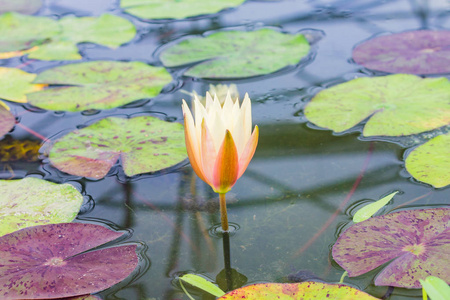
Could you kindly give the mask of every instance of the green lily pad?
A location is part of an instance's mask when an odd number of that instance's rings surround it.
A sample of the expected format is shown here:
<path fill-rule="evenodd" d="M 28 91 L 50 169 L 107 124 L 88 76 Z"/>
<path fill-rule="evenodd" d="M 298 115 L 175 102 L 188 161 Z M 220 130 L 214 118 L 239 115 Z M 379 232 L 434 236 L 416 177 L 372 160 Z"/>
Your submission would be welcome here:
<path fill-rule="evenodd" d="M 183 75 L 204 78 L 231 78 L 248 77 L 272 73 L 287 66 L 296 64 L 309 53 L 310 45 L 303 34 L 286 34 L 270 29 L 261 29 L 253 32 L 230 31 L 217 32 L 205 37 L 197 37 L 186 39 L 163 51 L 159 57 L 166 67 L 176 67 L 194 63 L 197 64 L 187 70 Z"/>
<path fill-rule="evenodd" d="M 10 12 L 0 15 L 0 52 L 6 52 L 29 49 L 34 46 L 47 42 L 52 37 L 60 33 L 60 27 L 57 21 L 49 18 L 43 17 L 22 15 L 14 12 Z"/>
<path fill-rule="evenodd" d="M 444 134 L 446 135 L 441 135 L 434 138 L 413 150 L 406 159 L 405 165 L 407 170 L 415 179 L 432 185 L 437 188 L 441 188 L 450 184 L 450 159 L 449 155 L 450 143 L 450 134 Z"/>
<path fill-rule="evenodd" d="M 390 262 L 375 278 L 375 286 L 392 286 L 410 288 L 421 288 L 420 279 L 424 279 L 430 275 L 439 277 L 450 283 L 450 258 L 449 254 L 450 248 L 450 208 L 435 208 L 433 209 L 421 209 L 402 211 L 371 218 L 365 221 L 353 225 L 340 235 L 332 250 L 332 254 L 335 261 L 348 272 L 350 277 L 359 276 L 384 264 Z"/>
<path fill-rule="evenodd" d="M 14 127 L 15 123 L 15 118 L 13 114 L 6 108 L 2 102 L 0 102 L 0 137 L 6 134 L 7 133 Z"/>
<path fill-rule="evenodd" d="M 32 92 L 41 90 L 48 85 L 44 84 L 32 84 L 33 80 L 35 79 L 37 75 L 32 73 L 28 73 L 19 69 L 15 68 L 10 68 L 0 67 L 0 82 L 3 82 L 0 86 L 0 98 L 3 99 L 15 102 L 23 103 L 27 102 L 26 94 Z"/>
<path fill-rule="evenodd" d="M 71 16 L 66 17 L 60 20 L 61 31 L 60 35 L 52 37 L 51 42 L 40 46 L 37 50 L 30 53 L 28 58 L 43 60 L 74 60 L 82 58 L 78 51 L 77 44 L 83 42 L 90 42 L 106 46 L 112 48 L 116 48 L 125 43 L 130 41 L 136 35 L 136 29 L 134 25 L 126 19 L 116 16 L 108 14 L 104 14 L 99 17 L 83 17 L 79 18 Z"/>
<path fill-rule="evenodd" d="M 12 12 L 12 11 L 24 14 L 32 14 L 38 11 L 42 5 L 42 0 L 0 0 L 0 14 L 2 14 L 8 12 Z"/>
<path fill-rule="evenodd" d="M 450 288 L 448 284 L 443 280 L 437 277 L 433 276 L 429 276 L 424 280 L 420 279 L 420 282 L 423 288 L 426 292 L 430 298 L 432 300 L 446 300 L 450 294 Z M 425 299 L 427 299 L 426 297 L 425 295 Z"/>
<path fill-rule="evenodd" d="M 302 283 L 293 283 L 289 284 L 285 283 L 275 283 L 253 284 L 230 292 L 217 299 L 220 300 L 242 299 L 251 300 L 270 300 L 275 299 L 290 300 L 313 299 L 327 299 L 346 300 L 359 299 L 363 300 L 378 299 L 366 293 L 351 287 L 341 284 L 331 284 L 316 282 L 304 282 Z"/>
<path fill-rule="evenodd" d="M 66 17 L 58 21 L 43 17 L 21 15 L 16 13 L 7 13 L 0 16 L 0 53 L 0 58 L 6 58 L 16 56 L 20 56 L 28 53 L 30 58 L 44 60 L 72 60 L 81 59 L 81 55 L 78 52 L 77 44 L 83 42 L 90 42 L 106 46 L 111 48 L 115 48 L 131 40 L 136 35 L 136 27 L 129 21 L 120 17 L 108 14 L 104 14 L 98 17 L 84 17 L 78 18 L 71 16 Z"/>
<path fill-rule="evenodd" d="M 374 136 L 378 135 L 393 136 L 411 135 L 435 129 L 450 123 L 450 81 L 445 78 L 421 78 L 415 75 L 397 74 L 382 77 L 358 78 L 321 91 L 312 99 L 305 109 L 305 115 L 310 121 L 318 126 L 330 129 L 336 132 L 341 132 L 349 129 L 368 118 L 363 131 L 363 136 Z"/>
<path fill-rule="evenodd" d="M 60 170 L 73 175 L 96 178 L 103 178 L 120 157 L 125 174 L 131 176 L 142 173 L 152 172 L 167 168 L 182 161 L 187 157 L 184 139 L 184 130 L 182 124 L 162 121 L 154 117 L 146 116 L 141 116 L 128 119 L 113 117 L 106 118 L 80 130 L 76 130 L 57 140 L 51 150 L 49 157 L 52 164 Z"/>
<path fill-rule="evenodd" d="M 379 200 L 366 205 L 357 211 L 353 217 L 353 221 L 354 223 L 358 223 L 366 220 L 373 216 L 373 214 L 374 214 L 389 202 L 398 192 L 399 191 L 396 191 L 386 196 Z"/>
<path fill-rule="evenodd" d="M 29 103 L 40 108 L 52 110 L 79 111 L 90 109 L 108 109 L 124 105 L 133 101 L 157 96 L 165 85 L 169 83 L 172 79 L 169 73 L 163 68 L 150 66 L 141 62 L 97 61 L 66 65 L 47 70 L 38 75 L 35 82 L 66 86 L 60 86 L 27 95 Z"/>
<path fill-rule="evenodd" d="M 144 19 L 181 19 L 194 16 L 216 13 L 226 8 L 238 6 L 246 0 L 210 0 L 208 1 L 198 0 L 121 0 L 120 7 L 128 13 Z"/>
<path fill-rule="evenodd" d="M 69 222 L 73 220 L 79 212 L 83 199 L 82 195 L 70 184 L 58 184 L 32 177 L 28 177 L 20 180 L 0 180 L 0 189 L 2 192 L 2 197 L 0 197 L 0 236 L 31 226 Z"/>

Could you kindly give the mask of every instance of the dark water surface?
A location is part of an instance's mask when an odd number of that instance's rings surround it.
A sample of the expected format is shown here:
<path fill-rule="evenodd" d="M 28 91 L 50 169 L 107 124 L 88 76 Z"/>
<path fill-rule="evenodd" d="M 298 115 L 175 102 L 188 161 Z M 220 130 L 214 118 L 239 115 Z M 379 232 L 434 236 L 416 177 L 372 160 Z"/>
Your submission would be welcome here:
<path fill-rule="evenodd" d="M 180 77 L 180 70 L 173 71 L 174 80 L 162 94 L 148 102 L 91 114 L 42 111 L 8 102 L 22 124 L 51 139 L 57 138 L 79 126 L 107 116 L 145 113 L 182 123 L 181 99 L 186 97 L 179 88 L 204 94 L 210 83 L 236 83 L 241 94 L 248 92 L 252 100 L 254 124 L 260 125 L 260 141 L 255 155 L 246 172 L 227 196 L 229 220 L 239 228 L 230 240 L 231 266 L 247 278 L 246 284 L 260 282 L 285 282 L 288 276 L 307 269 L 327 282 L 338 282 L 343 272 L 331 258 L 330 250 L 339 233 L 348 227 L 352 214 L 370 199 L 375 200 L 396 190 L 401 192 L 382 212 L 386 213 L 401 206 L 411 208 L 444 205 L 449 199 L 449 189 L 438 190 L 412 180 L 404 168 L 404 147 L 398 143 L 362 140 L 358 131 L 337 136 L 308 124 L 302 114 L 302 109 L 315 93 L 325 87 L 361 76 L 375 75 L 351 62 L 351 50 L 358 43 L 378 34 L 426 28 L 431 29 L 450 28 L 450 3 L 444 0 L 418 1 L 342 1 L 248 1 L 238 8 L 225 11 L 212 17 L 172 22 L 144 22 L 120 11 L 118 1 L 98 0 L 48 0 L 38 14 L 58 18 L 65 15 L 88 16 L 109 12 L 130 19 L 138 28 L 138 36 L 129 44 L 114 50 L 91 44 L 83 44 L 79 46 L 85 60 L 139 60 L 154 65 L 161 65 L 154 53 L 163 45 L 182 36 L 226 28 L 250 29 L 268 26 L 281 27 L 283 31 L 293 33 L 303 30 L 312 30 L 320 39 L 315 45 L 315 56 L 306 66 L 292 67 L 268 76 L 232 81 L 207 81 Z M 215 235 L 212 228 L 220 222 L 217 195 L 194 174 L 188 162 L 165 171 L 126 179 L 120 167 L 113 169 L 105 179 L 93 181 L 61 173 L 49 165 L 44 162 L 11 164 L 18 178 L 30 175 L 57 182 L 71 182 L 85 194 L 86 202 L 78 221 L 107 223 L 115 228 L 132 230 L 132 234 L 127 241 L 141 242 L 145 256 L 135 277 L 99 294 L 104 299 L 188 299 L 174 282 L 175 276 L 187 272 L 200 273 L 214 281 L 224 267 L 222 239 Z M 356 278 L 348 278 L 344 281 L 380 298 L 388 288 L 372 286 L 376 271 Z M 28 72 L 38 72 L 68 62 L 49 62 L 31 61 L 21 68 Z M 390 299 L 421 298 L 420 290 L 396 289 Z M 306 244 L 342 205 L 342 211 L 312 244 Z M 17 125 L 10 135 L 16 139 L 37 139 Z M 0 61 L 1 66 L 15 67 L 24 63 L 19 58 Z M 9 177 L 9 171 L 2 171 L 1 178 Z"/>

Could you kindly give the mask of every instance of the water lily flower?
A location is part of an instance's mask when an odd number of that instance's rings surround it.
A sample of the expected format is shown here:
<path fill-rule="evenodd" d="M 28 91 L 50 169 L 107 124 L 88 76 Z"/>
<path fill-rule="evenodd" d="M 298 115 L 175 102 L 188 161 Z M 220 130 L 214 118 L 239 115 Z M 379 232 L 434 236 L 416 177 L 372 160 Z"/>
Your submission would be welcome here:
<path fill-rule="evenodd" d="M 182 105 L 185 127 L 185 136 L 187 151 L 193 169 L 200 178 L 212 187 L 215 192 L 219 193 L 221 202 L 222 227 L 224 231 L 228 231 L 228 223 L 224 229 L 223 210 L 226 216 L 225 195 L 233 186 L 237 180 L 242 176 L 253 156 L 258 142 L 259 129 L 256 125 L 252 133 L 251 103 L 247 93 L 241 106 L 237 98 L 234 102 L 228 92 L 222 106 L 216 94 L 213 99 L 207 92 L 204 106 L 196 96 L 193 101 L 193 115 L 184 99 Z"/>

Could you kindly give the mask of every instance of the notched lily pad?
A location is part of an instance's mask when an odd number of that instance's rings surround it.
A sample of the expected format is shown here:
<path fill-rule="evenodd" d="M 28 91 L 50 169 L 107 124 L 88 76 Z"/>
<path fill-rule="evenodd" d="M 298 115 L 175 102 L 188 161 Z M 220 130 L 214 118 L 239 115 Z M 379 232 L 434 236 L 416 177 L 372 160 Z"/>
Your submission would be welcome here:
<path fill-rule="evenodd" d="M 266 300 L 279 299 L 290 300 L 313 299 L 335 299 L 340 300 L 363 299 L 371 300 L 376 298 L 366 293 L 342 284 L 329 284 L 317 282 L 305 282 L 301 283 L 293 283 L 289 284 L 285 283 L 276 283 L 254 284 L 232 291 L 217 299 L 220 300 L 242 299 L 251 300 Z"/>
<path fill-rule="evenodd" d="M 152 172 L 167 168 L 180 162 L 186 158 L 186 151 L 184 139 L 184 130 L 182 124 L 162 121 L 154 117 L 146 116 L 141 116 L 128 119 L 113 117 L 106 118 L 80 130 L 76 130 L 57 140 L 51 150 L 49 157 L 51 163 L 60 170 L 73 175 L 96 178 L 103 178 L 120 157 L 125 174 L 131 176 L 142 173 Z"/>
<path fill-rule="evenodd" d="M 0 67 L 0 98 L 3 99 L 15 102 L 23 103 L 27 102 L 26 94 L 32 92 L 41 90 L 47 86 L 46 84 L 32 84 L 33 80 L 35 79 L 37 75 L 32 73 L 28 73 L 16 68 L 12 68 Z"/>
<path fill-rule="evenodd" d="M 450 184 L 450 159 L 449 155 L 450 143 L 450 134 L 444 134 L 446 135 L 441 135 L 434 138 L 413 150 L 406 159 L 405 165 L 408 172 L 416 179 L 431 185 L 437 188 L 441 188 Z"/>
<path fill-rule="evenodd" d="M 309 53 L 310 45 L 303 34 L 286 34 L 270 29 L 261 29 L 253 32 L 231 31 L 216 32 L 205 37 L 197 37 L 186 39 L 162 51 L 159 57 L 166 67 L 176 67 L 196 63 L 183 74 L 192 77 L 209 78 L 235 78 L 257 76 L 272 73 L 290 65 L 296 65 Z"/>
<path fill-rule="evenodd" d="M 0 237 L 0 299 L 36 299 L 69 297 L 79 295 L 84 295 L 101 291 L 123 280 L 131 274 L 138 264 L 138 258 L 136 252 L 136 245 L 130 245 L 107 248 L 86 252 L 91 249 L 116 239 L 124 234 L 106 228 L 100 225 L 72 223 L 63 223 L 30 227 Z"/>
<path fill-rule="evenodd" d="M 122 9 L 123 9 L 128 13 L 143 19 L 181 19 L 189 17 L 216 13 L 226 8 L 238 6 L 246 0 L 211 0 L 207 1 L 199 0 L 169 0 L 171 1 L 163 0 L 121 0 L 120 4 Z"/>
<path fill-rule="evenodd" d="M 24 14 L 33 14 L 39 10 L 42 5 L 42 0 L 0 0 L 0 14 L 2 14 L 8 12 L 12 12 L 12 11 Z"/>
<path fill-rule="evenodd" d="M 433 74 L 450 73 L 450 31 L 446 30 L 437 31 L 427 30 L 419 30 L 381 36 L 369 40 L 357 46 L 353 51 L 353 58 L 355 62 L 364 66 L 370 69 L 392 73 L 427 74 Z"/>
<path fill-rule="evenodd" d="M 405 74 L 398 74 L 381 77 L 370 77 L 359 78 L 332 87 L 319 92 L 308 104 L 305 109 L 305 116 L 313 123 L 321 127 L 327 128 L 337 132 L 342 132 L 351 128 L 368 118 L 363 131 L 363 136 L 398 136 L 416 134 L 435 129 L 450 123 L 450 81 L 445 78 L 421 78 L 417 76 Z"/>
<path fill-rule="evenodd" d="M 1 101 L 0 103 L 0 137 L 1 137 L 7 133 L 14 127 L 15 123 L 15 118 L 13 114 L 7 108 Z"/>
<path fill-rule="evenodd" d="M 32 177 L 28 177 L 20 180 L 0 180 L 0 189 L 2 192 L 2 197 L 0 197 L 0 236 L 10 233 L 23 228 L 37 225 L 70 222 L 75 218 L 79 211 L 83 201 L 82 195 L 70 184 L 58 184 Z"/>
<path fill-rule="evenodd" d="M 410 288 L 421 288 L 419 278 L 423 280 L 430 275 L 442 278 L 445 282 L 450 282 L 450 259 L 449 255 L 450 247 L 450 209 L 444 208 L 436 208 L 434 209 L 420 209 L 396 212 L 386 215 L 371 218 L 360 223 L 355 224 L 341 234 L 333 247 L 332 254 L 335 261 L 348 272 L 351 277 L 358 276 L 376 268 L 385 263 L 390 262 L 375 278 L 375 286 L 392 286 Z"/>
<path fill-rule="evenodd" d="M 66 65 L 47 70 L 39 74 L 35 80 L 36 83 L 44 83 L 54 85 L 66 85 L 51 88 L 27 95 L 29 103 L 43 109 L 73 111 L 79 111 L 91 109 L 108 109 L 124 105 L 133 101 L 145 98 L 151 98 L 157 96 L 165 85 L 171 82 L 171 75 L 163 68 L 150 66 L 142 62 L 95 61 L 83 63 Z"/>

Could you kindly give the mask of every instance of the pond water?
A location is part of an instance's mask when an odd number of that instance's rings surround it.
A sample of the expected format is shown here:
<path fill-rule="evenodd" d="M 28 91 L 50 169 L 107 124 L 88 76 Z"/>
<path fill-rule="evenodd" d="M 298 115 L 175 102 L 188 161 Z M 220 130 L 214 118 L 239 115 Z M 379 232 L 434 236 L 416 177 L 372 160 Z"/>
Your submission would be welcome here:
<path fill-rule="evenodd" d="M 306 63 L 265 76 L 242 80 L 201 80 L 182 77 L 179 69 L 172 70 L 174 81 L 156 98 L 119 108 L 92 113 L 55 112 L 39 110 L 27 105 L 9 104 L 21 124 L 52 140 L 63 135 L 81 125 L 112 115 L 148 114 L 176 122 L 182 122 L 181 99 L 188 97 L 181 89 L 204 94 L 210 84 L 235 83 L 242 96 L 246 91 L 252 100 L 253 123 L 260 127 L 260 138 L 256 153 L 246 172 L 227 195 L 229 220 L 237 229 L 230 239 L 230 265 L 242 275 L 240 284 L 263 282 L 286 282 L 288 276 L 306 269 L 326 282 L 338 282 L 343 271 L 331 258 L 331 248 L 340 232 L 347 228 L 353 213 L 370 199 L 376 200 L 394 191 L 401 191 L 381 212 L 386 213 L 395 209 L 440 206 L 447 204 L 449 189 L 436 189 L 413 180 L 404 168 L 405 147 L 401 142 L 360 138 L 360 127 L 339 136 L 306 122 L 302 109 L 315 93 L 325 87 L 355 78 L 375 74 L 351 62 L 351 50 L 357 44 L 377 34 L 425 28 L 436 29 L 450 28 L 450 6 L 446 0 L 416 1 L 325 1 L 249 1 L 240 6 L 209 17 L 171 22 L 144 22 L 120 10 L 118 1 L 100 0 L 47 0 L 38 14 L 58 18 L 65 15 L 88 16 L 109 12 L 131 20 L 138 27 L 138 36 L 130 43 L 115 50 L 92 44 L 79 45 L 84 60 L 137 60 L 161 67 L 156 54 L 160 47 L 182 36 L 199 34 L 224 28 L 251 29 L 263 27 L 279 27 L 290 33 L 307 30 L 317 37 L 312 58 Z M 16 177 L 33 176 L 56 182 L 69 182 L 85 194 L 85 204 L 76 221 L 98 223 L 129 231 L 127 242 L 141 243 L 142 262 L 133 277 L 99 294 L 102 299 L 188 299 L 174 281 L 175 276 L 188 272 L 200 274 L 220 284 L 224 275 L 218 275 L 224 268 L 223 240 L 213 230 L 220 222 L 218 196 L 193 173 L 188 161 L 164 171 L 126 178 L 120 166 L 114 167 L 103 180 L 88 180 L 60 172 L 51 166 L 41 152 L 42 161 L 31 163 L 10 163 Z M 379 269 L 362 276 L 348 278 L 344 281 L 379 298 L 386 293 L 387 287 L 375 287 L 372 281 Z M 20 67 L 25 71 L 36 73 L 68 62 L 50 62 L 9 59 L 0 61 L 1 66 Z M 421 291 L 395 288 L 390 299 L 421 298 Z M 18 140 L 38 139 L 19 125 L 9 135 Z M 2 178 L 10 178 L 10 172 L 6 168 L 0 174 Z"/>

